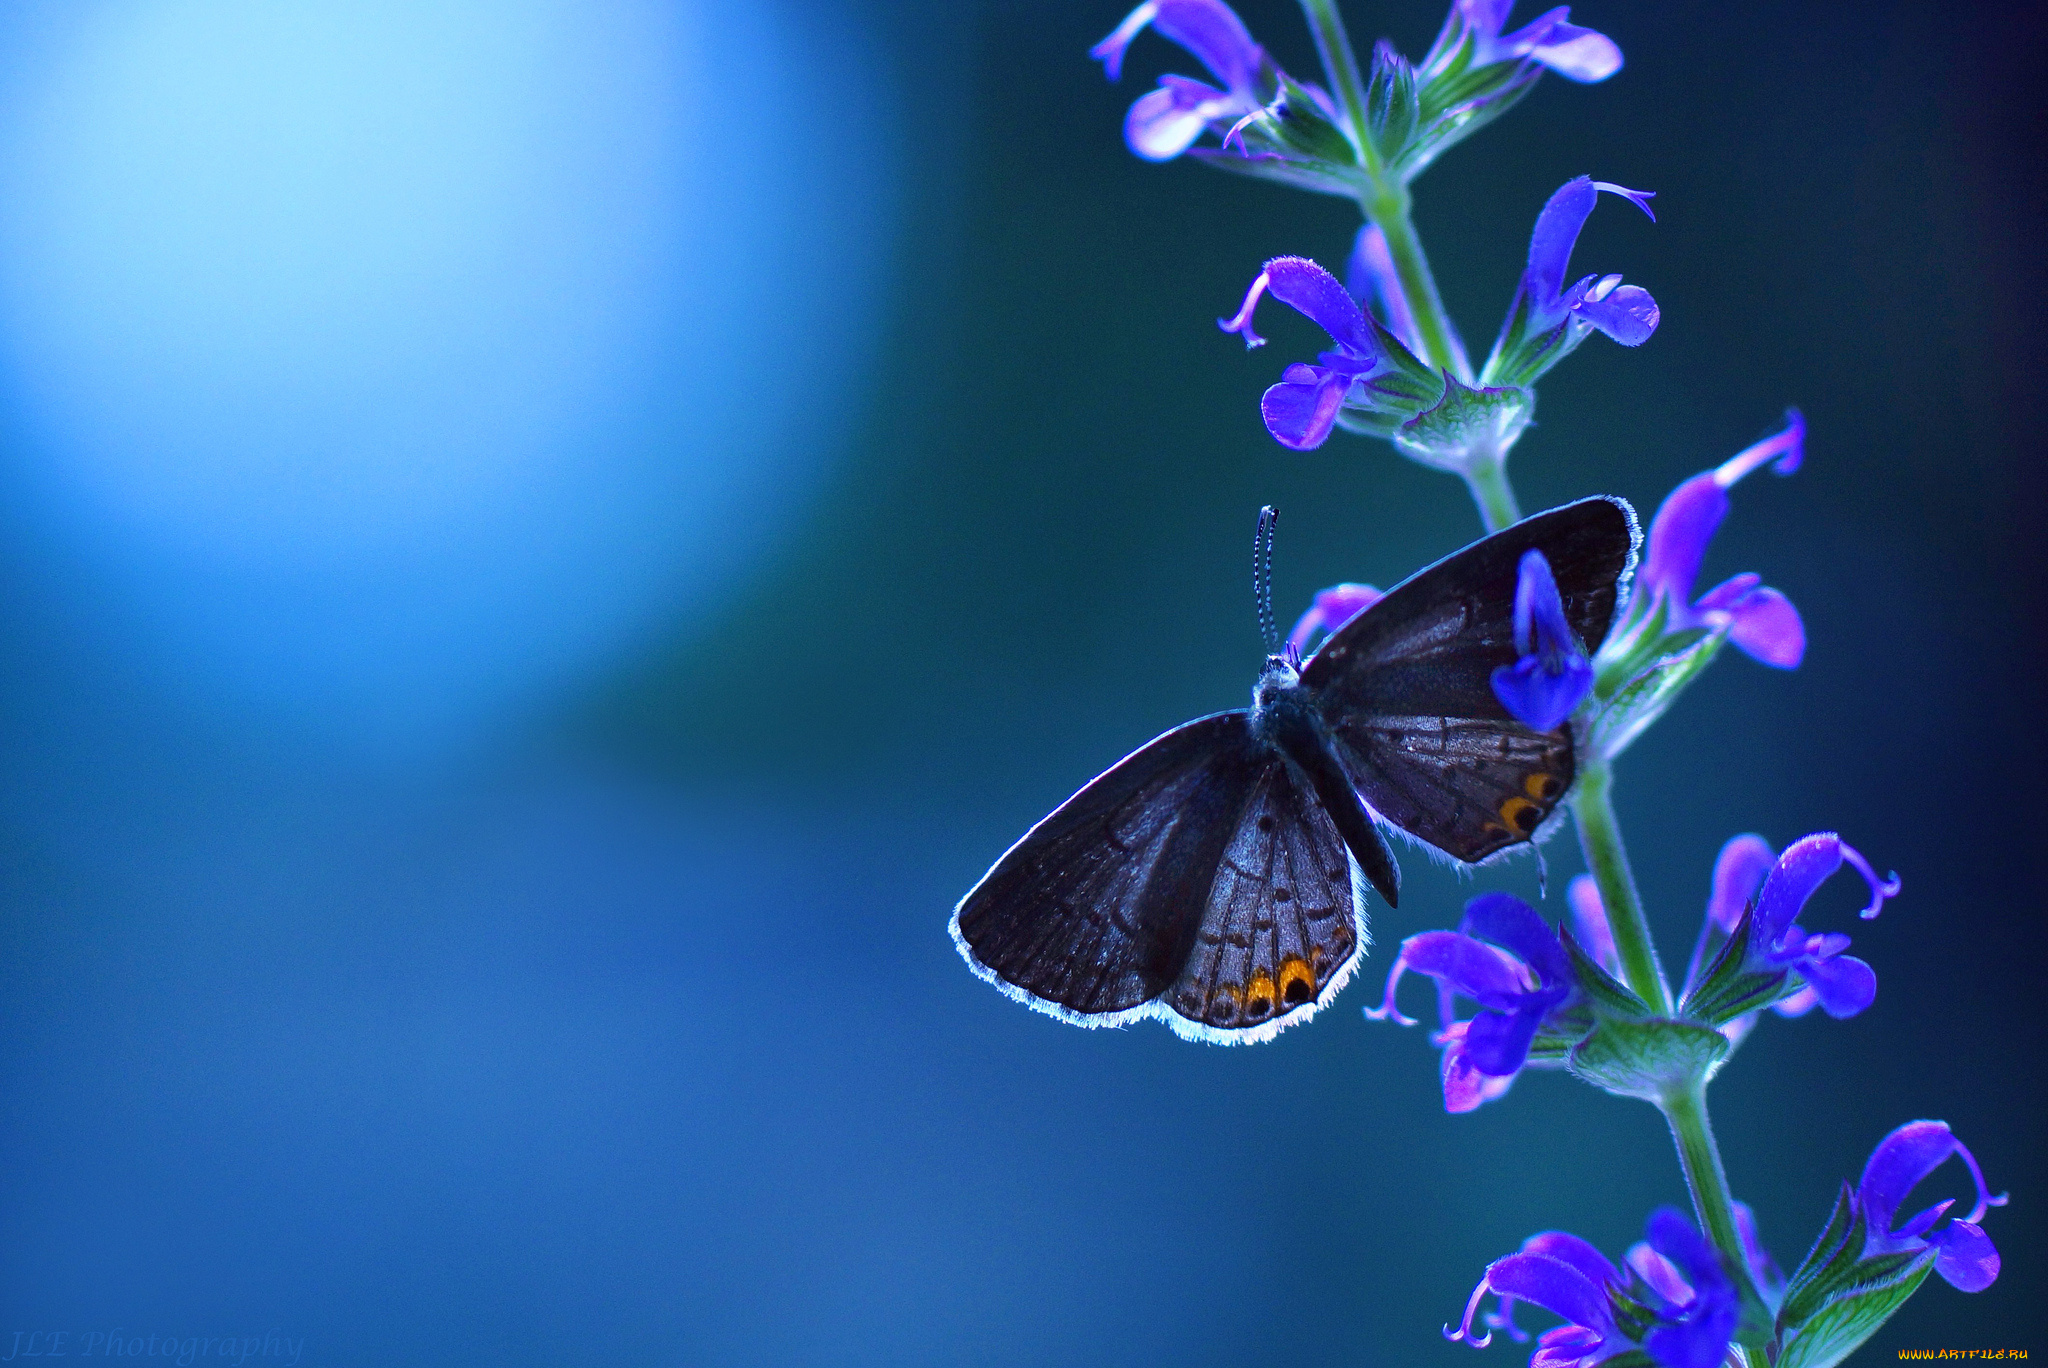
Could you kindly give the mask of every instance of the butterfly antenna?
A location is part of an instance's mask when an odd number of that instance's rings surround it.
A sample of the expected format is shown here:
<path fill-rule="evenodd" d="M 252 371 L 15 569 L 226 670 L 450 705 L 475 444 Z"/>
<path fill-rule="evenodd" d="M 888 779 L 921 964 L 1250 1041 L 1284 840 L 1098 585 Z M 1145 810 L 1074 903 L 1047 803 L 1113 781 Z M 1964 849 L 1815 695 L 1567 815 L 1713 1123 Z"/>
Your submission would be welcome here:
<path fill-rule="evenodd" d="M 1274 534 L 1278 516 L 1276 509 L 1269 505 L 1261 508 L 1255 533 L 1254 554 L 1254 592 L 1260 628 L 1268 655 L 1277 654 L 1279 647 L 1277 628 L 1272 606 L 1271 583 L 1271 568 Z"/>

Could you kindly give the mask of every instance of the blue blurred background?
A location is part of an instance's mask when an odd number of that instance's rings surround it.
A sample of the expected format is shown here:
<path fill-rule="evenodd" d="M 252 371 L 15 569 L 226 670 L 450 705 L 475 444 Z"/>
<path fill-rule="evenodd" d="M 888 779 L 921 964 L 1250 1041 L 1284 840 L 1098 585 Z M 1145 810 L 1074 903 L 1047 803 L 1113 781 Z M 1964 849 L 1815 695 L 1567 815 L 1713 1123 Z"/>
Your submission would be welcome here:
<path fill-rule="evenodd" d="M 1290 455 L 1264 437 L 1254 397 L 1316 335 L 1277 310 L 1265 353 L 1213 331 L 1267 255 L 1342 257 L 1354 210 L 1123 151 L 1122 109 L 1182 53 L 1147 38 L 1117 88 L 1082 53 L 1122 16 L 1116 4 L 363 0 L 9 0 L 0 24 L 0 1354 L 21 1333 L 287 1337 L 316 1364 L 1463 1364 L 1437 1336 L 1487 1262 L 1542 1227 L 1568 1227 L 1618 1254 L 1683 1186 L 1653 1112 L 1544 1074 L 1474 1116 L 1445 1117 L 1425 1036 L 1361 1020 L 1370 987 L 1266 1047 L 1203 1049 L 1154 1028 L 1082 1033 L 1021 1009 L 968 975 L 943 933 L 949 906 L 1016 835 L 1100 767 L 1167 725 L 1241 700 L 1260 655 L 1244 578 L 1252 512 L 1282 506 L 1281 603 L 1343 578 L 1389 583 L 1479 531 L 1457 486 L 1355 438 Z M 1575 173 L 1658 190 L 1659 224 L 1603 208 L 1577 260 L 1650 287 L 1665 323 L 1638 353 L 1594 341 L 1551 377 L 1514 467 L 1527 508 L 1608 490 L 1643 508 L 1803 405 L 1812 426 L 1806 469 L 1742 485 L 1707 574 L 1759 569 L 1806 613 L 1808 664 L 1782 676 L 1730 655 L 1624 762 L 1619 802 L 1667 957 L 1689 943 L 1722 840 L 1835 828 L 1907 882 L 1883 920 L 1850 928 L 1854 889 L 1829 888 L 1814 921 L 1853 930 L 1882 987 L 1862 1018 L 1764 1023 L 1714 1090 L 1730 1177 L 1789 1266 L 1880 1135 L 1914 1116 L 1950 1120 L 2015 1204 L 1989 1218 L 2006 1274 L 1974 1299 L 1934 1282 L 1869 1347 L 2041 1347 L 2025 1290 L 2043 1282 L 2040 976 L 2043 558 L 2039 93 L 2035 17 L 1991 5 L 1589 4 L 1576 17 L 1616 36 L 1630 65 L 1597 89 L 1555 80 L 1418 183 L 1418 221 L 1468 339 L 1490 338 L 1543 197 Z M 1413 896 L 1377 918 L 1373 984 L 1400 936 L 1452 921 L 1470 885 L 1410 860 Z M 1408 3 L 1347 6 L 1352 30 L 1422 52 L 1442 15 Z M 1286 67 L 1313 69 L 1297 10 L 1275 0 L 1242 11 Z M 1578 862 L 1568 839 L 1550 846 L 1553 892 Z M 1534 894 L 1527 862 L 1479 880 Z"/>

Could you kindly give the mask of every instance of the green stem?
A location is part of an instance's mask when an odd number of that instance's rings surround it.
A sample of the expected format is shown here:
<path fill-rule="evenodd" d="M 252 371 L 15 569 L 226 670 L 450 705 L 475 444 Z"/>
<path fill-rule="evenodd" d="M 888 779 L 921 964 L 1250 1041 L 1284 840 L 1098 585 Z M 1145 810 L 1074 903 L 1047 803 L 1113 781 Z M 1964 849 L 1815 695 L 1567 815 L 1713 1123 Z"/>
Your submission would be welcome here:
<path fill-rule="evenodd" d="M 1439 369 L 1449 371 L 1469 386 L 1474 378 L 1468 361 L 1454 340 L 1454 334 L 1425 255 L 1410 218 L 1410 196 L 1404 184 L 1377 179 L 1359 198 L 1364 214 L 1383 232 L 1394 267 L 1425 354 L 1423 359 Z"/>
<path fill-rule="evenodd" d="M 1604 760 L 1588 760 L 1578 774 L 1572 805 L 1586 862 L 1599 890 L 1627 985 L 1659 1015 L 1670 1014 L 1673 1002 L 1652 943 L 1611 801 L 1612 772 Z"/>
<path fill-rule="evenodd" d="M 1705 1081 L 1701 1080 L 1662 1099 L 1660 1107 L 1670 1127 L 1701 1228 L 1716 1247 L 1736 1282 L 1741 1302 L 1743 1323 L 1739 1335 L 1751 1363 L 1762 1363 L 1761 1345 L 1769 1338 L 1772 1315 L 1756 1290 L 1735 1218 L 1734 1204 L 1712 1131 L 1705 1100 Z"/>
<path fill-rule="evenodd" d="M 1465 471 L 1464 476 L 1488 532 L 1498 531 L 1520 520 L 1520 515 L 1515 495 L 1506 475 L 1504 458 L 1496 456 L 1490 459 L 1475 455 Z"/>
<path fill-rule="evenodd" d="M 1347 126 L 1346 131 L 1369 178 L 1377 182 L 1383 172 L 1377 154 L 1368 137 L 1364 86 L 1354 54 L 1333 0 L 1301 0 L 1324 67 L 1339 97 Z"/>
<path fill-rule="evenodd" d="M 1457 346 L 1423 250 L 1409 219 L 1410 199 L 1405 183 L 1397 176 L 1389 176 L 1368 133 L 1365 86 L 1354 53 L 1333 0 L 1301 0 L 1324 67 L 1338 96 L 1349 139 L 1357 153 L 1363 174 L 1358 202 L 1367 218 L 1381 229 L 1426 355 L 1422 359 L 1470 384 L 1474 376 Z"/>

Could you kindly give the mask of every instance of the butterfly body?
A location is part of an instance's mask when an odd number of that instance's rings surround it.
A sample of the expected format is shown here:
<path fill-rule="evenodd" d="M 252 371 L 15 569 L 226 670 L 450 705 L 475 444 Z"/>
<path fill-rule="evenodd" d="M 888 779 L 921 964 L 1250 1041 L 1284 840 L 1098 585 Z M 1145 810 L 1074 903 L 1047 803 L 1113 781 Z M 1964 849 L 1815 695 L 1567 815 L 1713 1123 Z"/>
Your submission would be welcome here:
<path fill-rule="evenodd" d="M 1107 770 L 1019 839 L 957 906 L 950 929 L 974 972 L 1033 1007 L 1081 1025 L 1113 1025 L 1155 1015 L 1186 1037 L 1232 1043 L 1261 1040 L 1312 1014 L 1348 981 L 1368 940 L 1366 886 L 1395 903 L 1400 871 L 1379 828 L 1384 823 L 1462 862 L 1478 862 L 1529 840 L 1562 798 L 1576 771 L 1570 726 L 1538 733 L 1516 721 L 1491 690 L 1491 671 L 1516 659 L 1511 620 L 1517 563 L 1526 549 L 1542 549 L 1555 570 L 1569 619 L 1590 651 L 1606 636 L 1639 540 L 1632 511 L 1618 500 L 1590 499 L 1525 520 L 1419 572 L 1333 634 L 1305 663 L 1269 656 L 1248 708 L 1206 716 L 1165 733 Z"/>

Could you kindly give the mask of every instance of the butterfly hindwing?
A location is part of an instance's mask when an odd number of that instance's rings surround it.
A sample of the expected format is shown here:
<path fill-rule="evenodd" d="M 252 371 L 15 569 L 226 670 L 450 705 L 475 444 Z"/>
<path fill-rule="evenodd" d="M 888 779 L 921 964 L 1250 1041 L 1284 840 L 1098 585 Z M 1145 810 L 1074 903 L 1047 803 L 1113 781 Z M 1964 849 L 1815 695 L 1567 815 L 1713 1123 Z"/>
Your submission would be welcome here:
<path fill-rule="evenodd" d="M 1279 757 L 1252 741 L 1242 710 L 1196 719 L 1157 738 L 1091 782 L 1017 842 L 961 902 L 952 921 L 956 942 L 976 972 L 1053 1015 L 1085 1024 L 1113 1024 L 1127 1019 L 1173 984 L 1189 954 L 1210 889 L 1244 810 L 1267 770 L 1285 767 Z"/>
<path fill-rule="evenodd" d="M 1639 539 L 1633 513 L 1617 499 L 1591 498 L 1525 520 L 1420 571 L 1331 637 L 1303 667 L 1302 681 L 1313 691 L 1336 739 L 1340 759 L 1361 794 L 1388 822 L 1464 861 L 1475 861 L 1530 837 L 1566 791 L 1575 773 L 1569 727 L 1539 734 L 1512 717 L 1491 689 L 1493 670 L 1514 663 L 1513 607 L 1520 560 L 1529 549 L 1542 550 L 1555 577 L 1568 621 L 1589 653 L 1604 640 L 1623 593 Z"/>
<path fill-rule="evenodd" d="M 1258 780 L 1223 853 L 1190 954 L 1164 1004 L 1199 1030 L 1170 1021 L 1179 1033 L 1215 1040 L 1260 1040 L 1311 1014 L 1347 980 L 1366 941 L 1362 888 L 1336 826 L 1292 767 L 1284 763 L 1270 766 Z"/>

